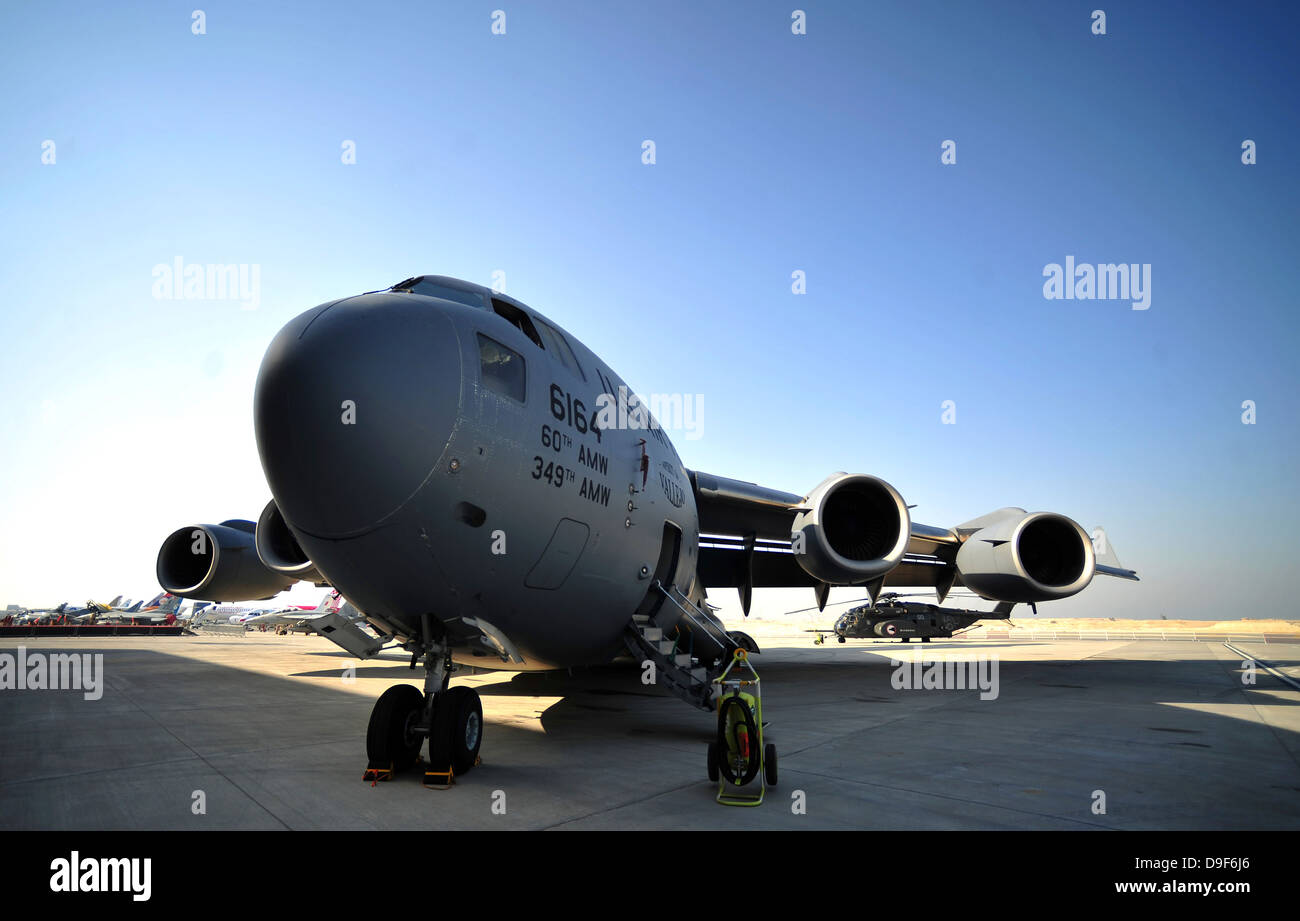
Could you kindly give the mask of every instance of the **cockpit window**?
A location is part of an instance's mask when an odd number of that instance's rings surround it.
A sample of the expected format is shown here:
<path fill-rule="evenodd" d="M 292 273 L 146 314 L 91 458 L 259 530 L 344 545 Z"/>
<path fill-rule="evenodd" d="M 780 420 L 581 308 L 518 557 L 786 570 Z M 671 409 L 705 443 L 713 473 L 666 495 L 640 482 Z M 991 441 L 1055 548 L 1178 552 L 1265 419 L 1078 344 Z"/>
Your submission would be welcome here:
<path fill-rule="evenodd" d="M 406 291 L 416 294 L 440 298 L 480 309 L 488 309 L 483 296 L 475 292 L 467 291 L 438 284 L 428 280 L 424 277 L 409 279 L 394 286 L 393 290 Z"/>
<path fill-rule="evenodd" d="M 521 331 L 535 344 L 545 351 L 545 347 L 528 313 L 512 304 L 497 298 L 492 298 L 492 307 L 494 311 Z"/>
<path fill-rule="evenodd" d="M 513 350 L 480 333 L 477 337 L 479 346 L 482 380 L 484 385 L 489 389 L 523 403 L 526 395 L 525 379 L 526 371 L 523 357 Z"/>
<path fill-rule="evenodd" d="M 566 339 L 561 333 L 539 318 L 535 318 L 535 324 L 545 344 L 545 349 L 555 355 L 560 362 L 577 377 L 585 381 L 585 375 Z"/>

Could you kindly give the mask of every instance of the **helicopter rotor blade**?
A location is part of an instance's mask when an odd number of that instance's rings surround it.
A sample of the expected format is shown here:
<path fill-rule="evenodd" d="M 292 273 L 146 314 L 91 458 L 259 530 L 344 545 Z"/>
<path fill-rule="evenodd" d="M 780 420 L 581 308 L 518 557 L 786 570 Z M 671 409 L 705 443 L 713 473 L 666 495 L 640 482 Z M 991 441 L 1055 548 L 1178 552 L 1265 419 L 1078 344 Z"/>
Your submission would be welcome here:
<path fill-rule="evenodd" d="M 933 596 L 933 592 L 914 592 L 906 593 L 886 592 L 880 598 L 893 597 L 897 598 L 916 597 L 929 597 Z M 953 598 L 961 597 L 966 598 L 979 598 L 980 596 L 971 592 L 952 592 L 946 597 Z"/>
<path fill-rule="evenodd" d="M 871 600 L 868 598 L 860 598 L 847 601 L 829 603 L 826 607 L 836 606 L 856 603 Z M 801 613 L 822 609 L 816 606 L 784 612 L 781 616 Z"/>

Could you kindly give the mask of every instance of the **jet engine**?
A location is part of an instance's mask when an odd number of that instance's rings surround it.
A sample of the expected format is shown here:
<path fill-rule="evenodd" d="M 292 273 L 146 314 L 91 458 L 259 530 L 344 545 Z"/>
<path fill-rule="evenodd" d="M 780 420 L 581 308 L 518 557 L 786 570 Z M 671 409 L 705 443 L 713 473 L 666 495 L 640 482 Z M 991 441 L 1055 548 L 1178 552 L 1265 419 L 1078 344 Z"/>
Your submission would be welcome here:
<path fill-rule="evenodd" d="M 1081 526 L 1065 516 L 1047 512 L 1025 513 L 1020 509 L 971 533 L 959 549 L 955 562 L 962 583 L 980 596 L 999 601 L 1026 603 L 1060 599 L 1076 594 L 1090 583 L 1095 567 L 1095 552 L 1090 539 Z"/>
<path fill-rule="evenodd" d="M 823 582 L 837 585 L 860 584 L 882 578 L 902 560 L 910 535 L 910 515 L 901 494 L 886 482 L 870 475 L 838 473 L 826 479 L 809 494 L 800 507 L 792 524 L 791 537 L 796 560 L 807 573 Z"/>
<path fill-rule="evenodd" d="M 273 498 L 267 505 L 258 520 L 255 533 L 255 545 L 258 557 L 268 569 L 293 579 L 322 583 L 324 579 L 301 547 L 285 520 Z"/>
<path fill-rule="evenodd" d="M 216 525 L 192 525 L 176 530 L 164 540 L 157 557 L 156 572 L 160 584 L 166 591 L 179 596 L 209 601 L 249 600 L 270 598 L 292 585 L 296 577 L 269 570 L 258 557 L 255 547 L 253 522 L 244 520 L 228 520 Z"/>

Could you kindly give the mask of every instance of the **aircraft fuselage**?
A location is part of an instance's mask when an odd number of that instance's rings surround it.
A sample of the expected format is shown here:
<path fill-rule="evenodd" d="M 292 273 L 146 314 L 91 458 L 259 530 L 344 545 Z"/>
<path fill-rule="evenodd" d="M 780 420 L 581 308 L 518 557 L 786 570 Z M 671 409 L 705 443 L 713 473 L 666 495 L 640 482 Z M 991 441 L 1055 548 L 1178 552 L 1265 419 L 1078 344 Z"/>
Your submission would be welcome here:
<path fill-rule="evenodd" d="M 624 629 L 659 577 L 693 591 L 699 523 L 687 472 L 666 434 L 658 427 L 609 426 L 609 419 L 639 419 L 617 400 L 629 391 L 621 378 L 582 343 L 519 301 L 461 281 L 426 276 L 414 288 L 361 295 L 320 305 L 289 322 L 269 346 L 258 378 L 255 417 L 259 454 L 277 505 L 301 547 L 324 576 L 378 628 L 403 640 L 429 630 L 447 640 L 458 660 L 489 664 L 498 651 L 486 637 L 498 637 L 522 659 L 511 668 L 542 669 L 607 661 L 621 649 Z"/>

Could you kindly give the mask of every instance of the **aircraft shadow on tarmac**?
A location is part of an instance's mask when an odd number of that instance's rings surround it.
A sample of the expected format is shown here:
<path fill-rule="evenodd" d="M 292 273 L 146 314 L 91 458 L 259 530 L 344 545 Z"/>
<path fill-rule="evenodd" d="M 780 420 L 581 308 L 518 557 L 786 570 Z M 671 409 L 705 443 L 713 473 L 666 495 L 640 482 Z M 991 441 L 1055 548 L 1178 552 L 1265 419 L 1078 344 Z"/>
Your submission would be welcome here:
<path fill-rule="evenodd" d="M 1146 703 L 1164 705 L 1159 713 L 1177 712 L 1181 721 L 1192 718 L 1212 723 L 1226 719 L 1204 711 L 1178 707 L 1242 702 L 1242 695 L 1288 688 L 1261 670 L 1253 687 L 1228 682 L 1228 673 L 1239 673 L 1236 663 L 1209 659 L 1092 659 L 999 661 L 999 693 L 1033 707 L 1064 691 L 1084 691 L 1096 696 L 1089 706 L 1132 705 L 1159 686 L 1160 692 Z M 765 717 L 780 724 L 783 705 L 795 706 L 800 723 L 816 717 L 819 707 L 829 722 L 851 720 L 855 714 L 845 712 L 845 705 L 904 702 L 921 697 L 961 708 L 985 706 L 973 690 L 913 691 L 893 687 L 894 661 L 952 657 L 971 650 L 1008 650 L 1007 644 L 963 644 L 959 646 L 931 644 L 876 644 L 840 647 L 830 656 L 810 648 L 810 655 L 764 663 L 762 655 L 754 659 L 764 679 Z M 518 672 L 504 682 L 474 685 L 482 697 L 560 697 L 539 715 L 547 735 L 568 735 L 574 732 L 611 732 L 637 734 L 665 732 L 680 738 L 710 739 L 714 728 L 711 715 L 690 709 L 664 692 L 642 684 L 640 666 L 628 658 L 608 665 L 543 672 Z M 359 677 L 420 682 L 420 674 L 396 662 L 390 665 L 358 666 L 355 673 Z M 1209 727 L 1149 726 L 1151 732 L 1213 733 Z M 1271 694 L 1258 702 L 1290 708 L 1300 702 Z M 298 673 L 299 677 L 342 677 L 342 668 Z M 1300 659 L 1274 656 L 1268 660 L 1278 669 L 1296 665 Z M 1049 643 L 1017 643 L 1015 649 L 1046 647 Z M 475 674 L 501 674 L 491 669 L 474 669 Z M 593 719 L 597 713 L 611 714 L 606 719 Z M 656 728 L 640 725 L 650 720 Z"/>

